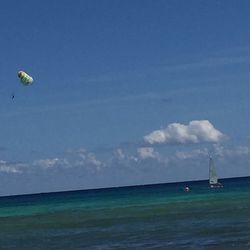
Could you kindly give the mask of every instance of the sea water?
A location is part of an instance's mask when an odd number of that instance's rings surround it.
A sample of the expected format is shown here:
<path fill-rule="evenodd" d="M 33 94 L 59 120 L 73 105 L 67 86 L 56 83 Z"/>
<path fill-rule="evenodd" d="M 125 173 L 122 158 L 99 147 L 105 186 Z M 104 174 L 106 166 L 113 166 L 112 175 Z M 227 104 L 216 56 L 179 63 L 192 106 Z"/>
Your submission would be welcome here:
<path fill-rule="evenodd" d="M 217 189 L 209 189 L 207 181 L 203 181 L 184 183 L 163 184 L 116 188 L 27 195 L 0 197 L 0 249 L 110 249 L 218 249 L 250 249 L 250 178 L 222 179 L 224 187 Z M 191 192 L 184 192 L 184 188 L 187 184 Z"/>

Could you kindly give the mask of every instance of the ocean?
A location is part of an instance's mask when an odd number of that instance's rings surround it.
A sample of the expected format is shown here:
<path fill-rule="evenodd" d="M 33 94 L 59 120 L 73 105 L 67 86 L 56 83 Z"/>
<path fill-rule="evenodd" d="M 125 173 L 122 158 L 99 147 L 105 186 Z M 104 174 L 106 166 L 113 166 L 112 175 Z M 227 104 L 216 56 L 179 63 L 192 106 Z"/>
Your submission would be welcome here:
<path fill-rule="evenodd" d="M 183 183 L 162 184 L 127 187 L 38 194 L 0 197 L 0 249 L 85 249 L 174 249 L 250 249 L 250 178 L 234 178 L 222 180 L 224 187 L 217 189 L 209 189 L 207 181 L 198 181 Z M 190 192 L 184 192 L 183 188 L 187 185 L 190 187 Z"/>

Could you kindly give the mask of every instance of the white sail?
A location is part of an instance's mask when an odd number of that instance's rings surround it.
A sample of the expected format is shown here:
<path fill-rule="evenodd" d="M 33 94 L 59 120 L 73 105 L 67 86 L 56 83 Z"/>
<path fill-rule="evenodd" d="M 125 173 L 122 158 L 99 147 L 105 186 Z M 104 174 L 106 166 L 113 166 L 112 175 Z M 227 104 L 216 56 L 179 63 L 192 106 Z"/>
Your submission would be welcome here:
<path fill-rule="evenodd" d="M 216 172 L 215 165 L 213 160 L 211 156 L 209 159 L 209 183 L 210 185 L 214 185 L 218 184 L 218 178 Z"/>

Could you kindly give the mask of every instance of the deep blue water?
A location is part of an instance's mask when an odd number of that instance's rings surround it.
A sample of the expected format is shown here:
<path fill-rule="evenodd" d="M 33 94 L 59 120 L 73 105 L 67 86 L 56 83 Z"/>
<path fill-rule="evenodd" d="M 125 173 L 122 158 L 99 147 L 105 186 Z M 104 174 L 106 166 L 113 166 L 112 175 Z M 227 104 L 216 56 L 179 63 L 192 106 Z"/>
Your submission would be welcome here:
<path fill-rule="evenodd" d="M 66 192 L 0 197 L 0 249 L 250 249 L 250 178 L 222 179 L 224 188 L 218 189 L 209 189 L 207 181 L 183 183 L 164 184 L 117 188 Z M 191 190 L 188 194 L 182 190 L 187 184 Z"/>

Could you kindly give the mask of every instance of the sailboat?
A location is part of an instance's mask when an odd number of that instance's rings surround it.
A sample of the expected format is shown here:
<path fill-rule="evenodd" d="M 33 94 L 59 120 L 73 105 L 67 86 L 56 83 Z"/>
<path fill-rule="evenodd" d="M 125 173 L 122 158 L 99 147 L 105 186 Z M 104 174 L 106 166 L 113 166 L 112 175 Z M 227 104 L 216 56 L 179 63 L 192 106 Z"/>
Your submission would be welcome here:
<path fill-rule="evenodd" d="M 215 165 L 213 160 L 211 156 L 209 156 L 209 182 L 210 188 L 220 188 L 224 186 L 219 182 L 218 181 L 218 177 L 216 171 Z"/>

